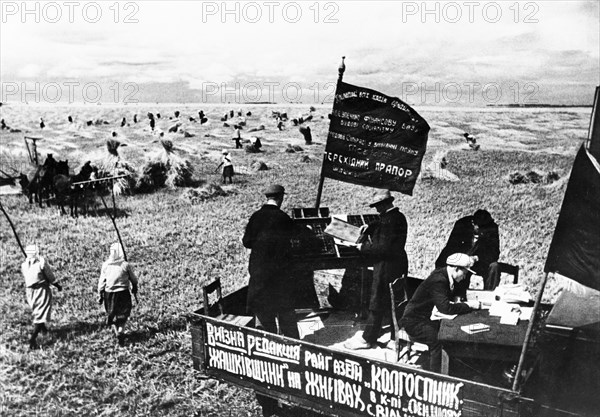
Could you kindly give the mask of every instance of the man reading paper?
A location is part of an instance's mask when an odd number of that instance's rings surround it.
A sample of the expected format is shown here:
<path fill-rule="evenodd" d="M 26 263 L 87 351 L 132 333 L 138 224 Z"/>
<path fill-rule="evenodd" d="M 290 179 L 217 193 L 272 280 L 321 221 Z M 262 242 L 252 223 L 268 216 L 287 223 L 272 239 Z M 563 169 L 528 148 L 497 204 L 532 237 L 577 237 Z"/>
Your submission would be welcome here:
<path fill-rule="evenodd" d="M 369 348 L 378 340 L 381 329 L 384 312 L 390 310 L 390 299 L 389 284 L 396 279 L 406 275 L 408 271 L 408 260 L 405 248 L 407 233 L 407 222 L 405 217 L 393 203 L 394 199 L 389 190 L 381 190 L 376 195 L 369 206 L 376 209 L 380 216 L 380 220 L 370 225 L 365 232 L 368 237 L 364 243 L 358 244 L 360 252 L 374 258 L 373 278 L 367 323 L 362 337 L 358 336 L 351 339 L 343 345 L 348 349 L 352 350 Z"/>

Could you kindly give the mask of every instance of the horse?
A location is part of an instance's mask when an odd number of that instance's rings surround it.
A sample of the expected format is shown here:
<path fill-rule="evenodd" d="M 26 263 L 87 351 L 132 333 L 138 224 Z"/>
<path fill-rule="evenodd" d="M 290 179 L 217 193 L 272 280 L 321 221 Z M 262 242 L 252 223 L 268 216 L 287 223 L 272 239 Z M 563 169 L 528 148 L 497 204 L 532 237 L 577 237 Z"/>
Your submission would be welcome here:
<path fill-rule="evenodd" d="M 78 183 L 94 179 L 98 171 L 97 167 L 92 166 L 90 161 L 87 161 L 81 169 L 79 173 L 71 177 L 68 175 L 60 174 L 54 177 L 55 201 L 60 207 L 62 215 L 66 214 L 64 207 L 68 203 L 71 217 L 78 217 L 78 209 L 80 202 L 83 202 L 83 212 L 87 215 L 87 204 L 88 200 L 94 192 L 95 187 L 88 184 L 76 184 Z"/>
<path fill-rule="evenodd" d="M 36 168 L 33 172 L 30 181 L 28 176 L 22 173 L 19 175 L 19 182 L 22 188 L 24 194 L 28 196 L 29 202 L 31 205 L 35 201 L 42 209 L 43 205 L 43 201 L 46 200 L 48 207 L 50 207 L 50 198 L 53 193 L 53 178 L 58 173 L 68 172 L 68 161 L 64 161 L 56 162 L 52 156 L 52 154 L 49 154 L 44 164 Z"/>

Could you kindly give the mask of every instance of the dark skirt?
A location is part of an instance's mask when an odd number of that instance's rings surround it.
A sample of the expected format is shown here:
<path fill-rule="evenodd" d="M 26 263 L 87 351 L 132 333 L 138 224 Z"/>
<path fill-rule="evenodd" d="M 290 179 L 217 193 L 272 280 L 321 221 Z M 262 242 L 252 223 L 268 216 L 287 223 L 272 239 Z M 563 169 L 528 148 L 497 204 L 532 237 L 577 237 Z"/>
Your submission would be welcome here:
<path fill-rule="evenodd" d="M 117 292 L 105 292 L 104 301 L 105 310 L 108 316 L 107 319 L 107 324 L 110 325 L 114 324 L 121 325 L 126 322 L 131 312 L 132 306 L 130 291 L 121 291 Z"/>
<path fill-rule="evenodd" d="M 233 166 L 231 165 L 229 166 L 225 166 L 223 169 L 223 176 L 226 177 L 232 177 L 234 174 Z"/>

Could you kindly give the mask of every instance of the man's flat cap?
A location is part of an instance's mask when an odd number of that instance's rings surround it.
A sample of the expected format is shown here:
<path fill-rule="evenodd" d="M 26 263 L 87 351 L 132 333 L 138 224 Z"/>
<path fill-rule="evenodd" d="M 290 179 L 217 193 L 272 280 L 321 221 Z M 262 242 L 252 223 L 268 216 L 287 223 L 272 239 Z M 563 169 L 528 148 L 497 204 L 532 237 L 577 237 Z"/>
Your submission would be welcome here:
<path fill-rule="evenodd" d="M 271 184 L 264 192 L 265 196 L 269 197 L 270 196 L 282 195 L 286 193 L 284 187 L 278 184 Z"/>

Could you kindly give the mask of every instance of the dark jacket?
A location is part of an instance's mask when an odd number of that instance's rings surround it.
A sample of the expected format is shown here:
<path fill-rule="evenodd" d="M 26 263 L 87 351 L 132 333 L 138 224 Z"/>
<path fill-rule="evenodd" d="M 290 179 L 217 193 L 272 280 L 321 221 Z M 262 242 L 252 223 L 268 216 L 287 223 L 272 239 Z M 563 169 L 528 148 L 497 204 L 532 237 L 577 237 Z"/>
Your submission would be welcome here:
<path fill-rule="evenodd" d="M 242 242 L 245 247 L 251 249 L 249 264 L 250 279 L 248 289 L 247 308 L 249 312 L 264 311 L 280 311 L 284 309 L 289 309 L 291 295 L 289 279 L 291 275 L 285 271 L 290 263 L 291 241 L 293 230 L 293 223 L 290 217 L 274 205 L 265 205 L 252 215 L 246 227 Z"/>
<path fill-rule="evenodd" d="M 450 290 L 450 279 L 447 272 L 447 268 L 443 267 L 433 271 L 429 277 L 418 286 L 413 296 L 408 303 L 404 312 L 402 319 L 403 323 L 410 322 L 418 322 L 429 321 L 434 305 L 442 314 L 464 314 L 473 311 L 466 303 L 455 303 L 451 302 L 456 292 Z"/>
<path fill-rule="evenodd" d="M 407 222 L 405 217 L 396 207 L 381 215 L 379 222 L 370 225 L 367 233 L 371 239 L 363 244 L 361 251 L 374 259 L 373 276 L 373 282 L 369 310 L 380 310 L 389 305 L 389 283 L 408 273 L 408 260 L 405 248 L 407 236 Z"/>
<path fill-rule="evenodd" d="M 456 221 L 447 242 L 446 246 L 441 252 L 435 264 L 436 268 L 445 267 L 447 257 L 455 253 L 464 253 L 471 256 L 478 256 L 479 259 L 472 268 L 479 275 L 486 276 L 489 265 L 499 259 L 500 250 L 499 245 L 499 236 L 498 225 L 493 221 L 485 226 L 481 226 L 479 230 L 479 237 L 476 243 L 472 244 L 475 231 L 473 224 L 473 216 L 466 216 Z"/>

